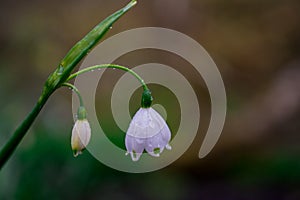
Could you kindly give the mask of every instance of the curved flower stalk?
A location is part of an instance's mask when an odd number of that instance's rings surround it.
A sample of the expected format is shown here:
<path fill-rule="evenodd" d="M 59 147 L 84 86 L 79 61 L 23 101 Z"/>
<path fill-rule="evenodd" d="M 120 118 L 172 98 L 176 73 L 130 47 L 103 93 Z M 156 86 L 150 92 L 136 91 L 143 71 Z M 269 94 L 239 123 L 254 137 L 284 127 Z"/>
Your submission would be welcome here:
<path fill-rule="evenodd" d="M 80 154 L 82 154 L 82 151 L 85 149 L 89 142 L 91 137 L 91 130 L 90 125 L 87 119 L 87 114 L 86 110 L 84 106 L 82 97 L 78 89 L 73 85 L 69 83 L 65 83 L 62 85 L 68 87 L 71 89 L 76 93 L 79 99 L 80 105 L 77 112 L 77 119 L 74 125 L 72 130 L 71 141 L 71 147 L 73 151 L 74 155 L 74 157 L 76 157 Z"/>
<path fill-rule="evenodd" d="M 144 150 L 146 150 L 150 155 L 158 158 L 165 148 L 171 151 L 171 147 L 169 144 L 171 137 L 171 133 L 169 128 L 167 124 L 157 111 L 150 107 L 153 99 L 150 90 L 144 90 L 142 98 L 142 107 L 137 111 L 132 120 L 127 131 L 125 139 L 125 143 L 127 151 L 126 155 L 130 154 L 133 161 L 138 161 Z"/>
<path fill-rule="evenodd" d="M 64 85 L 71 73 L 79 62 L 85 57 L 90 50 L 94 47 L 110 28 L 114 22 L 115 22 L 136 4 L 138 2 L 135 0 L 131 0 L 127 5 L 118 11 L 111 15 L 105 19 L 89 32 L 83 39 L 76 43 L 63 59 L 60 63 L 57 68 L 48 78 L 45 83 L 41 94 L 36 104 L 32 110 L 17 128 L 15 131 L 2 148 L 0 152 L 0 170 L 6 162 L 10 157 L 25 135 L 30 127 L 53 92 L 57 89 Z"/>

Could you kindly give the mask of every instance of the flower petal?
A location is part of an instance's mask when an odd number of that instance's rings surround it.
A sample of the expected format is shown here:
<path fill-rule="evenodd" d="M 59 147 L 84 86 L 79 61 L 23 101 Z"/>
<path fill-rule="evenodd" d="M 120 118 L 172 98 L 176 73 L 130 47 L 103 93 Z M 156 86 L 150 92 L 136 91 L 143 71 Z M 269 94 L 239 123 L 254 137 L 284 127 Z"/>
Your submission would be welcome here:
<path fill-rule="evenodd" d="M 80 152 L 85 149 L 88 144 L 90 140 L 91 134 L 91 129 L 89 124 L 87 120 L 85 119 L 83 120 L 78 120 L 76 121 L 72 130 L 71 143 L 72 150 L 74 151 L 74 155 L 75 157 L 82 153 Z"/>
<path fill-rule="evenodd" d="M 166 124 L 164 120 L 154 109 L 150 108 L 140 108 L 136 113 L 133 118 L 131 122 L 127 131 L 127 134 L 133 136 L 143 138 L 148 138 L 153 136 L 159 133 L 160 131 L 165 125 Z"/>
<path fill-rule="evenodd" d="M 162 140 L 162 135 L 160 134 L 158 134 L 152 137 L 147 139 L 147 142 L 145 148 L 148 153 L 152 156 L 158 157 L 160 153 L 162 153 L 163 150 L 166 144 L 166 142 Z"/>
<path fill-rule="evenodd" d="M 158 112 L 151 108 L 140 108 L 134 116 L 131 122 L 127 131 L 125 139 L 125 143 L 127 151 L 127 154 L 130 154 L 133 161 L 137 161 L 140 157 L 144 150 L 145 149 L 151 156 L 158 157 L 163 152 L 164 148 L 171 149 L 169 142 L 171 138 L 171 132 L 167 124 L 163 118 L 162 118 Z"/>

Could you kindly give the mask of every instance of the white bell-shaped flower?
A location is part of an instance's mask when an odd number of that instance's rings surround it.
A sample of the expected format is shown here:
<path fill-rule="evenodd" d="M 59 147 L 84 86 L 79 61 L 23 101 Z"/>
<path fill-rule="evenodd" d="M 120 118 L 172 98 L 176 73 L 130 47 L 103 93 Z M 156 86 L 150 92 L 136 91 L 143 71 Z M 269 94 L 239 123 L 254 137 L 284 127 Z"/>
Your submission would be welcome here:
<path fill-rule="evenodd" d="M 78 110 L 78 120 L 76 121 L 72 130 L 71 142 L 71 146 L 74 153 L 75 158 L 76 157 L 80 154 L 81 154 L 84 149 L 85 149 L 89 142 L 91 137 L 91 130 L 90 125 L 87 119 L 86 118 L 86 112 L 84 107 L 80 107 Z"/>
<path fill-rule="evenodd" d="M 89 123 L 86 119 L 82 120 L 78 120 L 76 121 L 72 131 L 71 142 L 72 149 L 74 153 L 75 158 L 76 157 L 80 154 L 81 154 L 84 149 L 85 149 L 89 142 L 91 137 L 91 129 Z"/>
<path fill-rule="evenodd" d="M 126 155 L 130 154 L 133 161 L 137 161 L 140 157 L 145 149 L 151 156 L 158 157 L 162 152 L 165 148 L 170 150 L 172 148 L 169 144 L 171 137 L 171 133 L 169 128 L 165 121 L 157 111 L 150 107 L 146 108 L 140 108 L 134 116 L 130 124 L 126 134 L 125 143 L 127 151 Z"/>

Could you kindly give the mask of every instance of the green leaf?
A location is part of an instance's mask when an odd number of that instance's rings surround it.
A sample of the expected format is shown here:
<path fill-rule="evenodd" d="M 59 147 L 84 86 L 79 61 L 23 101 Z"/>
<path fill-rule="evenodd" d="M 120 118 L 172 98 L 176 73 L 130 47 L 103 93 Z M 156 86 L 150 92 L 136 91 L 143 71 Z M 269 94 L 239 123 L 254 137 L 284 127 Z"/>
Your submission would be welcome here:
<path fill-rule="evenodd" d="M 75 44 L 72 48 L 63 59 L 60 63 L 58 67 L 49 77 L 45 85 L 45 89 L 53 92 L 57 88 L 63 83 L 64 83 L 69 76 L 72 71 L 76 66 L 88 53 L 94 47 L 110 28 L 114 22 L 115 22 L 131 8 L 138 2 L 135 0 L 133 0 L 121 9 L 105 19 L 91 30 L 85 37 Z"/>

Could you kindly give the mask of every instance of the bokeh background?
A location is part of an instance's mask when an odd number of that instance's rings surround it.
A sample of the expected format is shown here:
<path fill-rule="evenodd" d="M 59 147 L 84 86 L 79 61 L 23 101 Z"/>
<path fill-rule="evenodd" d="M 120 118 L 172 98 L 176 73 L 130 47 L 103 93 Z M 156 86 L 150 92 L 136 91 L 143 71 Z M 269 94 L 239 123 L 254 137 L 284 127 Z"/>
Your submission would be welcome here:
<path fill-rule="evenodd" d="M 74 159 L 70 146 L 70 138 L 73 119 L 71 108 L 71 92 L 62 88 L 53 95 L 15 153 L 0 173 L 0 199 L 150 199 L 274 199 L 295 200 L 300 199 L 300 50 L 300 0 L 226 0 L 156 0 L 146 1 L 140 0 L 137 6 L 116 23 L 105 38 L 131 28 L 150 26 L 165 27 L 185 33 L 197 41 L 207 50 L 218 66 L 225 84 L 228 98 L 228 110 L 226 123 L 222 135 L 213 151 L 203 159 L 198 159 L 197 154 L 209 122 L 210 112 L 210 101 L 205 84 L 188 63 L 172 54 L 151 49 L 132 52 L 119 58 L 116 63 L 131 66 L 152 62 L 162 63 L 173 67 L 184 75 L 190 82 L 197 94 L 199 100 L 202 118 L 197 137 L 193 144 L 183 156 L 171 165 L 159 171 L 143 174 L 128 174 L 111 169 L 98 162 L 87 151 L 80 157 Z M 37 100 L 44 82 L 73 44 L 86 34 L 92 27 L 107 16 L 126 4 L 126 0 L 79 0 L 49 1 L 27 0 L 1 1 L 0 12 L 0 147 L 4 144 L 16 127 L 31 109 Z M 97 110 L 101 115 L 101 123 L 111 132 L 110 139 L 122 148 L 125 133 L 116 128 L 109 109 L 111 89 L 122 73 L 107 71 L 97 90 Z M 171 102 L 172 94 L 165 88 L 153 85 L 153 90 L 165 104 L 168 113 L 176 113 L 179 104 Z M 140 97 L 137 92 L 132 98 L 130 109 L 132 114 L 136 111 Z M 176 129 L 176 124 L 169 119 L 170 127 Z"/>

